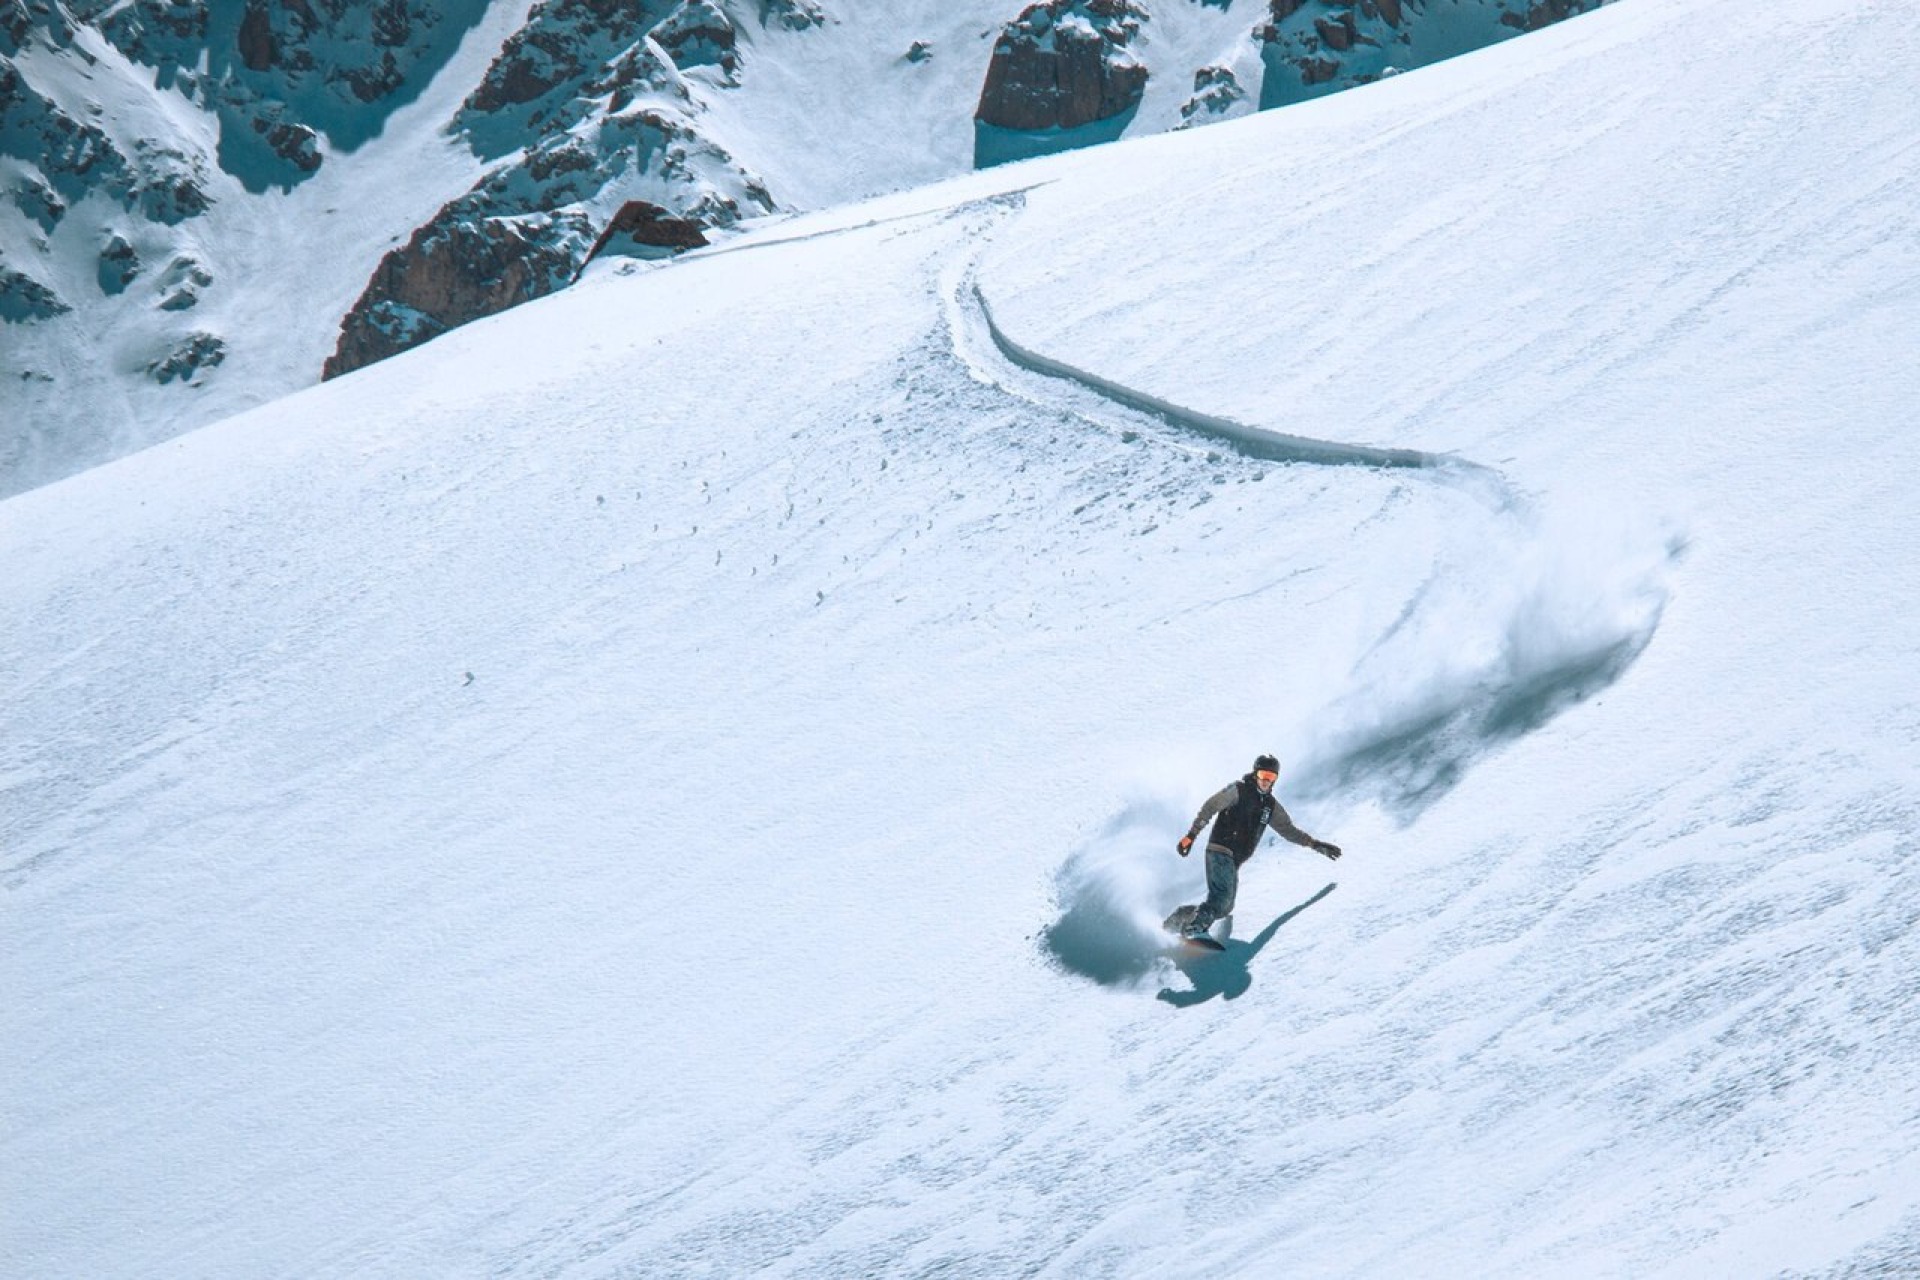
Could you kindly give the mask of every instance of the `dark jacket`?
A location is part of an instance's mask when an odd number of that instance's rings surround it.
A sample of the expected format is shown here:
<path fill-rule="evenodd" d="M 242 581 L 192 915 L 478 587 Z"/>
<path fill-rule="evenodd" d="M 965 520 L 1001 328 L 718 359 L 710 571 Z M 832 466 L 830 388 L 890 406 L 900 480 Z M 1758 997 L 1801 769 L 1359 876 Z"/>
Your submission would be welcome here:
<path fill-rule="evenodd" d="M 1249 773 L 1222 789 L 1203 805 L 1191 826 L 1188 835 L 1192 839 L 1211 818 L 1214 824 L 1208 838 L 1208 850 L 1219 849 L 1231 854 L 1237 866 L 1248 860 L 1269 828 L 1294 844 L 1311 847 L 1315 839 L 1298 828 L 1272 793 L 1262 794 L 1253 774 Z"/>

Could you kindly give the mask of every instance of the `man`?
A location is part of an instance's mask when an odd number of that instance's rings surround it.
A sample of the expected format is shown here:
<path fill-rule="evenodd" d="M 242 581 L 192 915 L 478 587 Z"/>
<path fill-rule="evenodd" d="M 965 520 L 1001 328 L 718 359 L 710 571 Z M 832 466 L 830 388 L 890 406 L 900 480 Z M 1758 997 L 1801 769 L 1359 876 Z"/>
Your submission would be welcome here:
<path fill-rule="evenodd" d="M 1176 845 L 1182 858 L 1189 855 L 1199 830 L 1210 820 L 1214 823 L 1206 848 L 1206 875 L 1208 895 L 1201 904 L 1178 907 L 1163 924 L 1167 931 L 1189 939 L 1204 936 L 1216 920 L 1232 912 L 1237 889 L 1238 868 L 1252 856 L 1268 827 L 1293 843 L 1313 849 L 1333 861 L 1342 855 L 1339 847 L 1315 838 L 1297 828 L 1272 793 L 1280 764 L 1273 755 L 1260 755 L 1248 774 L 1226 786 L 1203 805 L 1187 833 Z"/>

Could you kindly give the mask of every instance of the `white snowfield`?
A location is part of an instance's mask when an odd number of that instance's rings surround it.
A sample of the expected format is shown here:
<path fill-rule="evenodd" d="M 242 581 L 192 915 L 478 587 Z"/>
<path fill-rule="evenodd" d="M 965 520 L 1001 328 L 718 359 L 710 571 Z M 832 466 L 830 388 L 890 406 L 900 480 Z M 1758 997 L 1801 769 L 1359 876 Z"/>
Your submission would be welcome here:
<path fill-rule="evenodd" d="M 670 266 L 615 271 L 362 372 L 1 504 L 0 1259 L 17 1276 L 1821 1276 L 1920 1270 L 1920 893 L 1920 497 L 1920 32 L 1894 0 L 1623 2 L 1534 36 L 1301 108 L 1003 170 L 761 230 Z M 1340 863 L 1273 841 L 1246 867 L 1228 951 L 1174 964 L 1152 930 L 1202 879 L 1172 846 L 1205 796 L 1271 749 L 1293 818 L 1347 851 Z"/>

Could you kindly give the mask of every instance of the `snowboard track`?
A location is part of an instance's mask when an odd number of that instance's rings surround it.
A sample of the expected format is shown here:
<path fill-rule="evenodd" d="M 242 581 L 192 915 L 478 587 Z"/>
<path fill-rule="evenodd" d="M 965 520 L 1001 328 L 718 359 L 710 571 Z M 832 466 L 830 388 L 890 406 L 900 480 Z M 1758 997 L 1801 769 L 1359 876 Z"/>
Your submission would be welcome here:
<path fill-rule="evenodd" d="M 1552 542 L 1534 505 L 1502 471 L 1457 455 L 1312 438 L 1242 423 L 1133 388 L 1020 342 L 999 325 L 978 274 L 991 228 L 1024 206 L 1024 190 L 960 206 L 950 216 L 972 218 L 973 253 L 942 273 L 947 343 L 967 374 L 1019 400 L 1111 431 L 1113 415 L 1166 429 L 1203 447 L 1279 464 L 1408 471 L 1447 493 L 1468 495 L 1505 531 L 1504 545 L 1480 563 L 1441 567 L 1355 667 L 1346 687 L 1315 715 L 1327 723 L 1321 746 L 1294 771 L 1291 794 L 1303 801 L 1372 799 L 1404 827 L 1455 788 L 1477 761 L 1601 693 L 1624 675 L 1652 639 L 1667 597 L 1659 575 L 1680 549 L 1670 538 L 1663 557 L 1641 573 L 1595 579 L 1591 593 L 1579 590 L 1590 570 L 1537 554 Z M 1115 862 L 1145 855 L 1177 804 L 1148 824 L 1138 812 L 1117 813 L 1110 830 L 1069 854 L 1056 873 L 1057 918 L 1039 932 L 1040 946 L 1059 967 L 1106 986 L 1138 987 L 1159 969 L 1157 932 L 1139 922 L 1167 905 L 1141 899 L 1164 894 Z M 1478 670 L 1436 671 L 1388 690 L 1378 676 L 1396 666 L 1395 637 L 1418 634 L 1448 576 L 1473 576 L 1486 566 L 1516 589 L 1479 624 L 1500 642 Z M 1528 630 L 1556 608 L 1577 612 L 1594 597 L 1620 596 L 1601 623 L 1580 615 L 1553 621 L 1546 644 Z M 1576 588 L 1555 590 L 1570 575 Z M 1089 925 L 1103 940 L 1089 944 Z"/>

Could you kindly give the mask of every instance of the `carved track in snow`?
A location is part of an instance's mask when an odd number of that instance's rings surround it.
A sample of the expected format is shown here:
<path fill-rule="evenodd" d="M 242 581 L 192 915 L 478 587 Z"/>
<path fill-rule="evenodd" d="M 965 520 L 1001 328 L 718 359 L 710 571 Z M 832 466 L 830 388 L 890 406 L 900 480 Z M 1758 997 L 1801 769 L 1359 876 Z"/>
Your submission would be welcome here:
<path fill-rule="evenodd" d="M 950 338 L 956 355 L 973 377 L 1031 402 L 1097 420 L 1118 408 L 1202 442 L 1209 449 L 1223 447 L 1243 456 L 1275 463 L 1413 470 L 1434 473 L 1434 478 L 1476 490 L 1491 506 L 1516 509 L 1522 505 L 1506 479 L 1494 469 L 1453 455 L 1315 438 L 1255 426 L 1170 401 L 1031 348 L 1009 335 L 996 320 L 978 277 L 979 249 L 968 259 L 951 267 L 942 279 L 942 296 Z M 974 237 L 984 243 L 992 224 L 1016 212 L 1024 202 L 1025 189 L 965 205 L 957 212 L 977 216 L 987 210 L 993 219 L 975 224 Z"/>
<path fill-rule="evenodd" d="M 999 326 L 979 277 L 980 257 L 993 230 L 1024 204 L 1024 191 L 963 205 L 953 215 L 971 219 L 972 253 L 946 266 L 939 284 L 952 353 L 972 377 L 1042 409 L 1076 416 L 1106 430 L 1167 432 L 1197 452 L 1224 451 L 1275 463 L 1406 472 L 1429 483 L 1422 487 L 1438 501 L 1469 499 L 1454 510 L 1483 529 L 1450 552 L 1436 547 L 1432 571 L 1384 633 L 1357 659 L 1347 681 L 1313 717 L 1315 748 L 1291 775 L 1291 793 L 1303 800 L 1366 794 L 1408 822 L 1455 785 L 1475 760 L 1503 742 L 1526 735 L 1619 679 L 1651 639 L 1666 599 L 1665 572 L 1679 542 L 1610 512 L 1541 510 L 1499 470 L 1455 455 L 1305 437 L 1243 423 L 1141 391 L 1022 342 Z"/>

